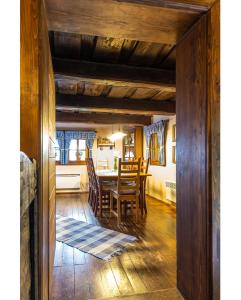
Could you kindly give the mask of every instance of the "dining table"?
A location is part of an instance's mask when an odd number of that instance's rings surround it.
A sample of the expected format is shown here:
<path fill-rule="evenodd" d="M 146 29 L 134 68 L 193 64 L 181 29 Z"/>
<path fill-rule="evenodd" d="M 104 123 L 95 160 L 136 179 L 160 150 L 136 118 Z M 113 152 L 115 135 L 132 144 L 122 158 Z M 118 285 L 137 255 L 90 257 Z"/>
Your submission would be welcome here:
<path fill-rule="evenodd" d="M 106 170 L 98 170 L 96 171 L 96 175 L 98 179 L 100 186 L 103 182 L 110 181 L 116 181 L 117 183 L 118 177 L 118 170 L 110 170 L 104 169 Z M 145 190 L 144 186 L 146 178 L 151 176 L 153 175 L 148 173 L 142 172 L 140 172 L 140 201 L 143 203 L 145 200 L 145 196 L 144 194 Z M 132 174 L 131 173 L 127 173 L 126 176 L 128 177 L 132 176 Z M 133 177 L 134 176 L 136 176 L 136 173 L 133 173 Z"/>
<path fill-rule="evenodd" d="M 96 175 L 100 181 L 104 181 L 108 180 L 112 181 L 116 180 L 117 182 L 118 176 L 118 171 L 105 169 L 103 170 L 98 170 L 96 171 Z M 140 173 L 140 177 L 142 180 L 149 176 L 152 176 L 152 174 L 141 172 Z M 126 176 L 128 177 L 132 176 L 132 174 L 131 173 L 127 173 Z M 133 173 L 133 177 L 134 176 L 136 176 L 136 173 Z M 124 176 L 126 175 L 121 175 Z"/>

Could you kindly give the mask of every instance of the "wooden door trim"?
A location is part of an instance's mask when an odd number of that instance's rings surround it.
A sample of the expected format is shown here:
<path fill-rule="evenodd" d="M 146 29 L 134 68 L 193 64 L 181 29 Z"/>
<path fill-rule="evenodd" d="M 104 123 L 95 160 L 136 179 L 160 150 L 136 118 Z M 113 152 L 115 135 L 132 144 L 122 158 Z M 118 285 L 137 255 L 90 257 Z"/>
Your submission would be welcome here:
<path fill-rule="evenodd" d="M 206 74 L 206 94 L 205 98 L 206 106 L 205 126 L 206 138 L 205 173 L 206 191 L 205 195 L 206 207 L 205 211 L 206 225 L 205 223 L 206 244 L 205 248 L 206 252 L 206 265 L 207 271 L 205 277 L 206 286 L 205 299 L 220 299 L 220 246 L 220 242 L 219 229 L 220 231 L 219 214 L 220 196 L 219 192 L 220 186 L 219 170 L 220 164 L 220 155 L 219 151 L 220 143 L 219 137 L 220 129 L 219 103 L 220 99 L 219 88 L 220 83 L 219 64 L 220 49 L 219 24 L 220 2 L 216 1 L 212 8 L 194 24 L 191 28 L 180 40 L 177 47 L 183 42 L 197 29 L 201 22 L 205 23 L 206 44 L 205 54 Z M 182 292 L 186 299 L 191 299 L 189 295 L 180 287 L 180 283 L 177 279 L 177 285 Z M 178 104 L 177 106 L 177 121 L 178 119 Z M 177 102 L 178 100 L 178 90 L 177 92 Z M 177 209 L 177 217 L 178 215 L 178 207 Z"/>

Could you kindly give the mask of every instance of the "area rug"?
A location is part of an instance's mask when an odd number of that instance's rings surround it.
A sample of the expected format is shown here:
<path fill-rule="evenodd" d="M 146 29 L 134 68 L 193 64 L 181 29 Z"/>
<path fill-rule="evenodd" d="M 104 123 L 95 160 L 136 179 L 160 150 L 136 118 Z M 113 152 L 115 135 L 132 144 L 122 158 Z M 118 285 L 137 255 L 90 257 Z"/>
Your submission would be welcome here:
<path fill-rule="evenodd" d="M 136 241 L 137 239 L 136 237 L 115 231 L 98 226 L 90 224 L 71 218 L 58 215 L 56 217 L 56 240 L 78 249 L 84 252 L 92 255 L 103 260 L 108 260 L 115 256 L 119 255 L 125 251 L 127 246 Z"/>

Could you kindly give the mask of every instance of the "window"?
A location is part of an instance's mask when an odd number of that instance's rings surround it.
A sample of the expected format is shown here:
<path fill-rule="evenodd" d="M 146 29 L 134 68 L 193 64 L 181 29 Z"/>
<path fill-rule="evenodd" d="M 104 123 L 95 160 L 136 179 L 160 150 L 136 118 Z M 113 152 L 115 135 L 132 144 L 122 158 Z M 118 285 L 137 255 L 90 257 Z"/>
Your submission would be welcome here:
<path fill-rule="evenodd" d="M 151 165 L 160 165 L 160 146 L 158 140 L 157 133 L 153 133 L 151 136 L 150 145 L 150 161 Z"/>
<path fill-rule="evenodd" d="M 78 139 L 72 139 L 70 143 L 69 152 L 69 163 L 72 164 L 80 163 L 85 161 L 86 157 L 86 140 Z"/>
<path fill-rule="evenodd" d="M 134 132 L 130 132 L 124 137 L 123 142 L 123 157 L 124 161 L 128 161 L 133 159 L 135 156 L 135 136 Z"/>

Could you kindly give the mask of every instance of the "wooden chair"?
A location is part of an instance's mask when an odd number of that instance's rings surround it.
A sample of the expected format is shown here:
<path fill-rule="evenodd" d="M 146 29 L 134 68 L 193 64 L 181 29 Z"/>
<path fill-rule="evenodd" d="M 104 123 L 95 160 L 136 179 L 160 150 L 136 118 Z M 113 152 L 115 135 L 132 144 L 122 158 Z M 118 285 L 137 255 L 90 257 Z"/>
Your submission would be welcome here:
<path fill-rule="evenodd" d="M 94 212 L 94 213 L 96 217 L 99 211 L 100 218 L 101 216 L 102 218 L 103 209 L 106 208 L 109 210 L 110 206 L 110 189 L 114 187 L 113 184 L 102 182 L 100 183 L 96 174 L 94 166 L 93 159 L 88 157 L 87 162 L 87 168 L 88 174 L 90 178 L 89 180 L 90 182 L 90 190 L 91 196 L 89 197 L 90 201 L 89 202 Z"/>
<path fill-rule="evenodd" d="M 94 166 L 92 158 L 88 158 L 87 160 L 86 158 L 86 163 L 88 176 L 89 180 L 89 196 L 88 201 L 94 211 L 95 204 L 97 200 L 98 194 L 98 188 L 95 176 L 95 173 Z"/>
<path fill-rule="evenodd" d="M 121 207 L 123 203 L 131 203 L 131 211 L 133 214 L 133 208 L 135 203 L 136 211 L 136 220 L 138 223 L 139 211 L 139 207 L 140 185 L 140 158 L 136 161 L 128 162 L 122 162 L 120 158 L 119 159 L 118 175 L 117 188 L 111 189 L 110 198 L 110 212 L 114 213 L 117 217 L 117 223 L 119 227 L 121 220 Z M 117 213 L 114 209 L 114 197 L 117 201 Z"/>
<path fill-rule="evenodd" d="M 142 181 L 142 193 L 141 198 L 142 196 L 141 203 L 141 212 L 143 216 L 143 208 L 145 211 L 145 213 L 147 213 L 146 198 L 146 185 L 147 177 L 144 177 Z M 141 162 L 141 172 L 147 174 L 148 174 L 148 171 L 150 162 L 150 158 L 149 158 L 146 160 L 142 159 Z"/>

